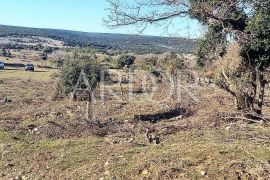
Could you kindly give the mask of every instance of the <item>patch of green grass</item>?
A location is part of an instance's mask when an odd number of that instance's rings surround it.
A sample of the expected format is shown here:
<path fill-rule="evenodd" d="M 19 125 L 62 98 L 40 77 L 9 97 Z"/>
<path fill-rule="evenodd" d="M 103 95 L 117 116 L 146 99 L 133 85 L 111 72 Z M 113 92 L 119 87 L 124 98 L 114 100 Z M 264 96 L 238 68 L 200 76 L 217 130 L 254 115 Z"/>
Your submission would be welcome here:
<path fill-rule="evenodd" d="M 215 179 L 228 177 L 235 178 L 234 169 L 230 166 L 236 162 L 241 162 L 247 166 L 243 171 L 247 170 L 252 175 L 256 176 L 258 172 L 254 172 L 250 171 L 255 167 L 260 167 L 267 166 L 267 159 L 270 160 L 270 151 L 269 147 L 259 147 L 248 140 L 239 142 L 238 141 L 227 143 L 219 139 L 220 134 L 216 134 L 215 131 L 205 131 L 201 136 L 195 131 L 193 132 L 182 132 L 176 135 L 173 135 L 166 140 L 163 145 L 148 145 L 144 147 L 139 147 L 130 146 L 123 148 L 118 147 L 114 150 L 114 154 L 113 158 L 109 160 L 108 170 L 112 176 L 109 177 L 116 177 L 116 179 L 126 178 L 133 179 L 139 179 L 143 177 L 147 177 L 155 179 L 166 179 L 169 177 L 177 179 L 200 179 L 204 177 L 207 179 L 211 177 Z M 207 172 L 205 176 L 201 175 L 202 172 Z M 254 164 L 250 164 L 249 161 L 253 161 Z M 262 157 L 266 161 L 261 161 Z"/>
<path fill-rule="evenodd" d="M 241 133 L 238 134 L 241 140 L 227 141 L 233 134 L 219 132 L 215 130 L 197 131 L 193 130 L 179 133 L 162 139 L 163 145 L 148 144 L 141 138 L 136 139 L 137 144 L 130 144 L 126 143 L 113 145 L 105 144 L 102 139 L 93 137 L 81 138 L 75 138 L 66 140 L 62 139 L 54 140 L 47 139 L 31 142 L 31 138 L 23 134 L 6 132 L 0 131 L 0 136 L 2 143 L 10 145 L 7 153 L 1 157 L 12 160 L 15 166 L 10 168 L 2 167 L 0 169 L 7 173 L 19 169 L 25 172 L 32 171 L 28 176 L 34 178 L 40 178 L 44 176 L 47 178 L 58 178 L 59 173 L 64 177 L 74 179 L 78 178 L 93 179 L 105 178 L 128 179 L 150 178 L 155 179 L 168 179 L 168 177 L 175 179 L 227 178 L 225 177 L 235 178 L 235 169 L 234 164 L 240 163 L 244 164 L 243 172 L 246 171 L 255 177 L 263 176 L 260 171 L 263 166 L 267 167 L 267 164 L 270 159 L 270 150 L 269 146 L 260 146 L 248 139 L 244 139 L 245 135 Z M 206 172 L 206 175 L 201 175 L 202 172 Z M 46 174 L 41 173 L 46 170 Z M 139 145 L 144 143 L 146 146 Z M 249 134 L 253 134 L 252 130 Z M 17 140 L 13 140 L 15 136 Z"/>
<path fill-rule="evenodd" d="M 23 69 L 15 69 L 7 68 L 4 70 L 0 70 L 0 79 L 7 79 L 11 78 L 14 79 L 18 79 L 18 78 L 22 80 L 30 80 L 44 82 L 49 81 L 51 78 L 51 76 L 56 70 L 41 69 L 37 68 L 36 67 L 35 72 L 24 71 Z"/>
<path fill-rule="evenodd" d="M 45 171 L 47 166 L 49 169 L 45 177 L 52 177 L 56 178 L 59 174 L 61 172 L 65 177 L 72 176 L 73 173 L 80 173 L 79 169 L 87 165 L 88 168 L 92 167 L 91 172 L 98 170 L 93 164 L 99 162 L 100 154 L 102 147 L 102 141 L 98 138 L 91 137 L 87 138 L 77 139 L 63 140 L 65 139 L 54 140 L 46 139 L 48 140 L 31 141 L 31 138 L 17 134 L 0 131 L 0 135 L 3 146 L 3 151 L 7 152 L 4 153 L 1 159 L 2 163 L 0 168 L 1 172 L 8 174 L 12 174 L 17 170 L 25 172 L 32 172 L 27 176 L 32 177 L 37 177 L 41 178 L 44 174 L 40 171 Z M 9 167 L 5 167 L 5 163 L 10 162 L 15 166 Z M 17 141 L 12 137 L 16 136 Z"/>

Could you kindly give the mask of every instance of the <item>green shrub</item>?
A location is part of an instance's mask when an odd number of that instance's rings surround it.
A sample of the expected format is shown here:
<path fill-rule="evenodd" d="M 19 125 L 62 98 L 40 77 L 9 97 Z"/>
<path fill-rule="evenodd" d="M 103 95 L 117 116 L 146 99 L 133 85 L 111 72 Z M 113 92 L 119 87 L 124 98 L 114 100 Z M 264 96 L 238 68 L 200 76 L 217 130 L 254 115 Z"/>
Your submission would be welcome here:
<path fill-rule="evenodd" d="M 128 68 L 131 67 L 134 63 L 136 58 L 134 56 L 128 55 L 122 55 L 116 60 L 116 64 L 117 68 L 124 68 L 126 65 Z"/>
<path fill-rule="evenodd" d="M 158 64 L 159 68 L 161 68 L 164 73 L 175 74 L 177 70 L 181 70 L 181 69 L 185 68 L 185 57 L 182 55 L 178 55 L 172 52 L 171 52 L 164 58 L 159 60 Z"/>
<path fill-rule="evenodd" d="M 143 65 L 142 65 L 143 67 L 142 68 L 144 69 L 155 76 L 158 77 L 161 75 L 161 71 L 159 70 L 158 69 L 158 63 L 159 61 L 157 57 L 150 57 L 152 58 L 147 58 L 145 59 Z"/>
<path fill-rule="evenodd" d="M 53 53 L 54 49 L 53 47 L 45 47 L 43 50 L 44 55 L 45 54 L 49 54 Z"/>
<path fill-rule="evenodd" d="M 143 68 L 150 73 L 157 77 L 162 77 L 163 74 L 168 74 L 166 73 L 173 74 L 174 74 L 179 70 L 183 69 L 185 66 L 185 59 L 183 55 L 178 55 L 172 52 L 170 53 L 169 53 L 164 57 L 160 59 L 159 59 L 156 57 L 147 58 L 145 59 Z"/>
<path fill-rule="evenodd" d="M 145 63 L 146 67 L 153 67 L 157 65 L 158 63 L 158 58 L 156 57 L 150 57 L 152 58 L 147 58 L 145 59 Z"/>
<path fill-rule="evenodd" d="M 107 75 L 105 74 L 107 74 L 105 70 L 96 60 L 92 59 L 93 60 L 77 59 L 70 59 L 65 61 L 62 69 L 54 76 L 56 77 L 58 81 L 57 82 L 63 92 L 64 93 L 68 93 L 73 92 L 75 87 L 77 88 L 94 90 L 100 81 L 101 79 L 101 74 Z M 86 83 L 85 85 L 85 76 L 88 83 L 89 84 Z M 84 75 L 83 77 L 81 76 Z"/>
<path fill-rule="evenodd" d="M 108 56 L 104 58 L 103 57 L 102 62 L 111 63 L 112 61 L 112 57 Z"/>
<path fill-rule="evenodd" d="M 222 29 L 217 23 L 217 25 L 213 25 L 209 27 L 207 32 L 204 37 L 198 41 L 197 47 L 195 53 L 197 60 L 197 65 L 200 67 L 204 67 L 207 63 L 212 61 L 215 59 L 212 59 L 217 57 L 213 56 L 213 52 L 214 52 L 220 56 L 222 57 L 225 53 L 226 48 L 223 44 L 223 39 L 222 34 L 219 33 L 223 30 Z"/>

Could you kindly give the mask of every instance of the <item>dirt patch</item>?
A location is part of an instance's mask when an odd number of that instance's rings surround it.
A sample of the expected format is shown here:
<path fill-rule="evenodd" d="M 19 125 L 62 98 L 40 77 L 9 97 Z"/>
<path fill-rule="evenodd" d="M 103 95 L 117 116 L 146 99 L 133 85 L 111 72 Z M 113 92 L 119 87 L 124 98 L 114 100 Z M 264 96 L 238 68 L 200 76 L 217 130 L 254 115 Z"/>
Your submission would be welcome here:
<path fill-rule="evenodd" d="M 59 123 L 52 121 L 48 122 L 48 125 L 42 128 L 41 133 L 41 137 L 43 136 L 47 138 L 56 139 L 61 138 L 65 138 L 80 137 L 92 135 L 100 137 L 103 137 L 119 132 L 123 124 L 123 122 L 115 121 L 101 122 L 97 121 L 93 122 L 88 122 L 84 120 L 80 120 L 82 121 L 72 122 L 74 123 L 66 122 Z"/>
<path fill-rule="evenodd" d="M 177 123 L 173 124 L 172 122 L 162 121 L 158 122 L 154 124 L 148 121 L 142 121 L 134 120 L 125 122 L 118 120 L 110 119 L 105 122 L 101 122 L 97 121 L 89 122 L 83 119 L 79 120 L 77 119 L 72 122 L 60 121 L 61 122 L 53 121 L 49 121 L 47 125 L 40 128 L 39 132 L 33 134 L 42 139 L 47 138 L 52 139 L 56 139 L 63 138 L 65 139 L 85 137 L 89 136 L 104 137 L 111 136 L 109 135 L 118 136 L 123 138 L 138 137 L 144 135 L 149 128 L 151 131 L 164 137 L 173 134 L 175 134 L 181 131 L 185 131 L 194 128 L 183 123 Z M 27 128 L 24 130 L 29 131 Z"/>
<path fill-rule="evenodd" d="M 162 120 L 166 120 L 176 118 L 180 118 L 191 116 L 193 114 L 191 110 L 185 108 L 179 107 L 171 109 L 161 112 L 155 114 L 137 115 L 134 116 L 134 120 L 143 121 L 157 122 Z"/>

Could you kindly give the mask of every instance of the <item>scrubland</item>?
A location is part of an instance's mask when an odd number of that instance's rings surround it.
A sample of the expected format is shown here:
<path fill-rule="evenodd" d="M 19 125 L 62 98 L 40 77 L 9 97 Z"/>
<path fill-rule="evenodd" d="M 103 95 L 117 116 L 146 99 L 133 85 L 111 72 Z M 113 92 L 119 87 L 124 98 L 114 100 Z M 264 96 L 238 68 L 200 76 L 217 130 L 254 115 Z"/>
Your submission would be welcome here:
<path fill-rule="evenodd" d="M 0 98 L 6 98 L 11 101 L 0 102 L 0 149 L 1 153 L 0 170 L 0 179 L 155 179 L 269 179 L 270 169 L 270 140 L 269 125 L 242 121 L 226 121 L 222 116 L 235 111 L 232 97 L 224 91 L 213 85 L 202 85 L 190 86 L 184 77 L 182 86 L 186 87 L 181 92 L 181 101 L 177 102 L 174 96 L 162 101 L 170 88 L 164 83 L 160 83 L 152 101 L 146 98 L 150 91 L 142 91 L 140 84 L 142 75 L 146 72 L 140 69 L 134 71 L 134 82 L 128 82 L 122 85 L 122 94 L 117 79 L 113 79 L 119 73 L 127 78 L 127 73 L 123 70 L 109 70 L 113 80 L 105 84 L 104 102 L 98 93 L 93 104 L 93 111 L 98 121 L 93 122 L 85 120 L 86 102 L 82 101 L 71 101 L 67 98 L 53 98 L 54 90 L 54 82 L 50 76 L 57 70 L 36 68 L 36 72 L 26 72 L 20 69 L 12 68 L 0 71 Z M 161 144 L 151 144 L 145 140 L 146 129 L 151 129 L 154 134 L 158 134 L 161 140 Z M 134 87 L 132 94 L 132 100 L 129 99 L 130 95 L 129 87 L 131 83 Z M 161 117 L 155 122 L 146 121 L 157 118 Z M 113 94 L 119 95 L 120 99 L 116 99 Z M 269 113 L 267 105 L 264 113 Z M 144 120 L 137 119 L 144 116 Z"/>

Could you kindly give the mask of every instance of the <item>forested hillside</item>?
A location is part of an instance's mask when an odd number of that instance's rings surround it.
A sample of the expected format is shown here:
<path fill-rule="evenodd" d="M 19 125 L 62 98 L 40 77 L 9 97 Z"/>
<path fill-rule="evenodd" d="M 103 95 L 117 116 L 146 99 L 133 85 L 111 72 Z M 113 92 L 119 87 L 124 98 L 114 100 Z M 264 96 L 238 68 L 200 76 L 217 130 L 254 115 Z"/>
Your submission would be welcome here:
<path fill-rule="evenodd" d="M 45 29 L 31 28 L 12 26 L 0 25 L 0 37 L 7 36 L 38 36 L 51 38 L 57 40 L 63 41 L 66 46 L 71 46 L 90 47 L 102 50 L 110 50 L 108 49 L 117 50 L 125 50 L 134 52 L 145 53 L 151 52 L 152 53 L 160 53 L 168 51 L 173 51 L 181 53 L 188 53 L 193 52 L 196 44 L 196 40 L 181 38 L 162 37 L 152 36 L 129 35 L 123 34 L 96 33 L 90 33 L 74 31 L 51 29 Z"/>

